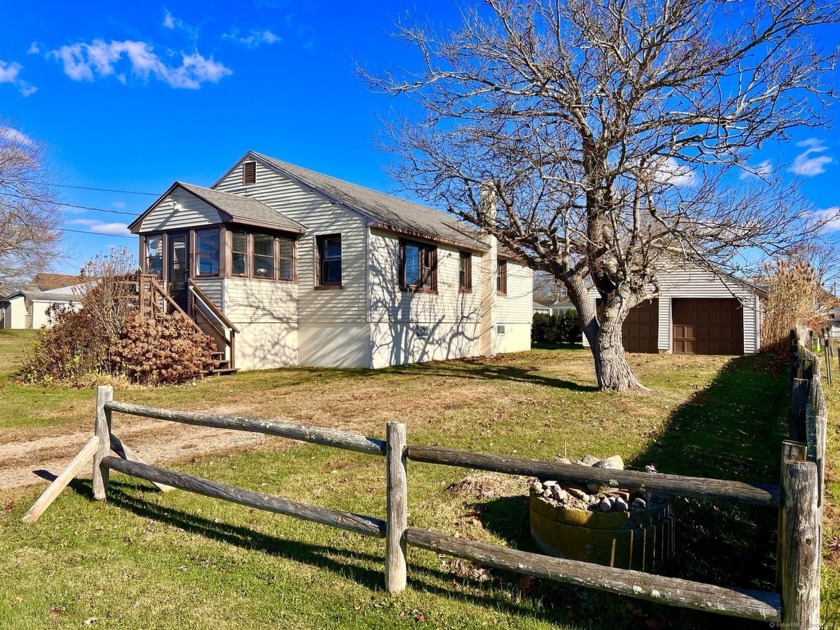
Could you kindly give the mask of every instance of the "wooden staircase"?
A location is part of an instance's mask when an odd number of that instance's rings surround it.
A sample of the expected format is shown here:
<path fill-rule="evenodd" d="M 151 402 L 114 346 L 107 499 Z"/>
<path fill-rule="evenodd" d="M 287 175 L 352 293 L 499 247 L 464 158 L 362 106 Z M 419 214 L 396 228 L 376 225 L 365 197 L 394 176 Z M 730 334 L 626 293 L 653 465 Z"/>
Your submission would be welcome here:
<path fill-rule="evenodd" d="M 239 369 L 235 367 L 235 341 L 238 330 L 201 289 L 189 280 L 187 285 L 188 299 L 187 310 L 183 309 L 163 288 L 155 275 L 139 273 L 137 282 L 139 306 L 141 314 L 151 316 L 161 313 L 168 314 L 176 311 L 185 315 L 192 323 L 196 330 L 209 337 L 213 342 L 216 349 L 212 354 L 212 361 L 206 367 L 205 375 L 223 375 L 236 373 Z"/>

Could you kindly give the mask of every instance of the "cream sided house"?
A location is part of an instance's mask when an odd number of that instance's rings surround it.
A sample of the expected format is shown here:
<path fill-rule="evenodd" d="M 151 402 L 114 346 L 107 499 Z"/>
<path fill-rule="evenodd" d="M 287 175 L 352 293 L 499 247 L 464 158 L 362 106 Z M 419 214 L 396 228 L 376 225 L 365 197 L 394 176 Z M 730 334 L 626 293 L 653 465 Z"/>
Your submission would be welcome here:
<path fill-rule="evenodd" d="M 443 213 L 250 151 L 210 188 L 176 182 L 129 227 L 140 236 L 141 270 L 156 276 L 175 301 L 212 337 L 231 368 L 256 369 L 299 365 L 376 368 L 409 363 L 529 350 L 532 313 L 532 271 L 499 249 L 494 238 L 484 235 Z"/>
<path fill-rule="evenodd" d="M 766 297 L 766 291 L 743 280 L 691 266 L 671 265 L 657 272 L 660 289 L 657 295 L 632 308 L 622 327 L 622 341 L 627 352 L 721 355 L 740 355 L 759 352 L 761 342 L 762 299 Z M 589 291 L 589 298 L 594 305 L 599 295 L 595 288 Z M 589 346 L 584 335 L 583 344 Z"/>
<path fill-rule="evenodd" d="M 26 290 L 20 290 L 0 299 L 0 329 L 31 329 L 50 328 L 54 323 L 49 312 L 54 304 L 77 308 L 81 299 L 79 289 L 83 288 L 81 284 L 76 287 L 70 286 L 41 291 L 36 289 Z"/>

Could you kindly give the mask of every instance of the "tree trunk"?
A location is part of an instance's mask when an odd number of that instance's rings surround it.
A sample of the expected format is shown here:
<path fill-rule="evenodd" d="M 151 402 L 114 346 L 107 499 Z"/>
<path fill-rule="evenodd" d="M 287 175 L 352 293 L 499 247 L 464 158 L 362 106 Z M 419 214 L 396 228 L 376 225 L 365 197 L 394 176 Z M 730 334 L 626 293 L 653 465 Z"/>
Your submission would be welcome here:
<path fill-rule="evenodd" d="M 578 282 L 571 279 L 565 281 L 569 298 L 576 307 L 582 332 L 587 338 L 593 357 L 598 386 L 600 390 L 624 391 L 636 389 L 648 390 L 633 373 L 626 359 L 622 341 L 622 326 L 632 304 L 630 296 L 610 296 L 602 309 L 600 318 L 595 307 L 588 299 L 588 291 L 582 280 Z"/>
<path fill-rule="evenodd" d="M 600 390 L 626 391 L 636 389 L 647 390 L 632 371 L 626 359 L 622 341 L 622 325 L 627 313 L 622 316 L 613 318 L 604 317 L 599 327 L 594 343 L 590 340 L 591 349 L 593 356 L 598 384 Z"/>

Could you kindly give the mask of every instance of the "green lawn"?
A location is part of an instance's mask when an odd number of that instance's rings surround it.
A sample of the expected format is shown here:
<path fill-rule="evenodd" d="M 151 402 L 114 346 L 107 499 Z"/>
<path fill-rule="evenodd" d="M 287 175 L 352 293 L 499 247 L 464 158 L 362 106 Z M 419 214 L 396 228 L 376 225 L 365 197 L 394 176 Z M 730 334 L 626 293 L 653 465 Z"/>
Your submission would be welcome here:
<path fill-rule="evenodd" d="M 92 626 L 137 628 L 382 627 L 644 628 L 649 627 L 750 628 L 740 620 L 658 606 L 543 581 L 535 582 L 411 548 L 408 590 L 394 598 L 383 591 L 383 542 L 178 491 L 161 495 L 146 484 L 115 473 L 108 503 L 93 503 L 88 480 L 77 480 L 34 527 L 19 521 L 42 487 L 0 491 L 0 627 L 27 628 Z M 407 423 L 409 442 L 539 458 L 622 455 L 633 467 L 654 463 L 660 471 L 776 483 L 787 403 L 785 377 L 769 359 L 635 355 L 630 361 L 651 392 L 620 395 L 596 392 L 588 353 L 577 348 L 541 349 L 491 360 L 430 364 L 377 371 L 296 369 L 246 373 L 157 390 L 120 388 L 116 399 L 194 410 L 220 408 L 227 412 L 294 419 L 383 437 L 385 421 L 393 418 Z M 296 500 L 384 518 L 384 459 L 314 446 L 293 446 L 273 438 L 264 445 L 170 463 L 172 468 Z M 410 466 L 409 524 L 534 551 L 527 533 L 526 480 L 414 463 Z M 769 588 L 773 575 L 775 512 L 678 500 L 678 556 L 669 574 L 753 588 Z M 8 379 L 20 350 L 32 337 L 0 330 L 0 386 L 4 411 L 0 418 L 0 444 L 92 427 L 93 391 L 21 387 Z M 825 566 L 827 613 L 837 592 L 836 563 L 828 557 Z M 832 418 L 840 402 L 831 389 Z M 830 489 L 835 505 L 840 493 L 834 481 Z M 837 449 L 836 433 L 832 430 L 831 452 Z M 128 419 L 116 416 L 115 431 Z M 826 532 L 837 536 L 835 523 Z"/>

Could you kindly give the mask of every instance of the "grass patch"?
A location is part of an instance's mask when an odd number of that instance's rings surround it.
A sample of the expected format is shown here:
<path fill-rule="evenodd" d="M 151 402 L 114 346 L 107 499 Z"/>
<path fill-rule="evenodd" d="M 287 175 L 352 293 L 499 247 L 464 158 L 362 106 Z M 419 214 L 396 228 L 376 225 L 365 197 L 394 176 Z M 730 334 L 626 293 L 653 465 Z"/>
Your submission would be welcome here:
<path fill-rule="evenodd" d="M 113 473 L 113 490 L 106 505 L 91 502 L 89 481 L 77 480 L 34 527 L 18 521 L 40 489 L 0 490 L 0 623 L 17 628 L 76 627 L 93 618 L 92 626 L 176 628 L 199 627 L 409 627 L 626 628 L 649 627 L 746 628 L 746 622 L 649 604 L 491 570 L 411 548 L 408 590 L 394 598 L 382 591 L 384 542 L 176 491 L 160 495 L 144 483 Z M 589 353 L 576 348 L 544 348 L 490 360 L 413 365 L 376 371 L 297 369 L 254 372 L 162 389 L 119 388 L 114 395 L 120 400 L 193 410 L 220 409 L 232 413 L 293 419 L 382 437 L 387 419 L 407 422 L 409 442 L 544 459 L 619 454 L 637 468 L 653 462 L 660 471 L 767 482 L 778 480 L 779 444 L 785 429 L 786 375 L 764 357 L 740 358 L 633 355 L 631 365 L 653 391 L 621 395 L 596 392 Z M 173 462 L 171 468 L 300 501 L 384 518 L 384 459 L 270 439 L 264 445 Z M 413 463 L 410 468 L 410 524 L 533 551 L 527 531 L 526 479 Z M 773 575 L 775 511 L 678 501 L 678 556 L 670 574 L 744 587 L 768 588 Z M 92 429 L 93 391 L 21 387 L 7 379 L 16 362 L 8 357 L 32 338 L 0 331 L 0 361 L 5 415 L 0 420 L 0 443 Z M 836 594 L 836 581 L 827 580 L 826 603 Z M 131 419 L 115 416 L 115 432 Z"/>

